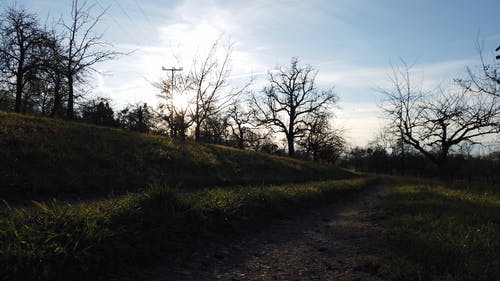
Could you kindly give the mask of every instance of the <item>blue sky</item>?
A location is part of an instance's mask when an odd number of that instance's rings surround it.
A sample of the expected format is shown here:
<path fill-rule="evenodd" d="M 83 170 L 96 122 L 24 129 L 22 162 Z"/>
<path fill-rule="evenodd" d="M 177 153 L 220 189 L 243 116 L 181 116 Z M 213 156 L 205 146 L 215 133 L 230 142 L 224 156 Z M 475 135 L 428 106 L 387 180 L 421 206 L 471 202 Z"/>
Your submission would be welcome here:
<path fill-rule="evenodd" d="M 484 42 L 486 56 L 492 56 L 496 46 L 500 44 L 500 1 L 421 0 L 417 1 L 392 0 L 270 1 L 258 0 L 252 1 L 184 0 L 170 1 L 148 0 L 88 0 L 89 3 L 96 3 L 95 12 L 110 8 L 98 29 L 105 31 L 105 38 L 122 51 L 136 50 L 133 54 L 98 66 L 102 74 L 96 75 L 94 93 L 112 98 L 118 108 L 130 102 L 146 101 L 156 106 L 156 91 L 148 81 L 156 81 L 162 76 L 161 67 L 176 64 L 172 56 L 178 53 L 186 62 L 198 50 L 202 50 L 222 34 L 235 44 L 233 55 L 233 75 L 238 77 L 253 75 L 257 77 L 256 90 L 263 85 L 266 71 L 277 65 L 287 65 L 292 57 L 299 57 L 302 62 L 312 64 L 319 72 L 317 81 L 322 88 L 334 86 L 340 97 L 335 123 L 345 129 L 346 135 L 353 145 L 363 145 L 373 138 L 382 125 L 380 110 L 377 105 L 382 100 L 375 88 L 387 86 L 387 74 L 391 64 L 402 58 L 411 63 L 415 63 L 415 68 L 423 75 L 427 85 L 450 84 L 453 78 L 464 75 L 465 66 L 477 64 L 478 56 L 474 45 L 477 37 Z M 69 12 L 71 0 L 22 0 L 17 3 L 40 14 L 43 20 L 48 12 L 56 18 Z M 13 0 L 3 0 L 0 5 L 9 5 Z"/>

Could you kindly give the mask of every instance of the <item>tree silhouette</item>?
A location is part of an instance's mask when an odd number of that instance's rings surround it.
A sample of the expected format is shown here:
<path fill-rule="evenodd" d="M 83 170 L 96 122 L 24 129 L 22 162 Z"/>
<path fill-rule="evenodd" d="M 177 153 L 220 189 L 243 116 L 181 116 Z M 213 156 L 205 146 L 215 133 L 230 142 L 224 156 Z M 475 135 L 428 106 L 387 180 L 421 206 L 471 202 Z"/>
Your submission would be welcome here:
<path fill-rule="evenodd" d="M 80 81 L 85 81 L 85 74 L 90 71 L 96 71 L 94 65 L 100 62 L 112 59 L 121 54 L 111 49 L 111 45 L 103 40 L 103 34 L 95 34 L 95 30 L 96 26 L 104 15 L 105 10 L 96 16 L 92 16 L 92 10 L 95 5 L 88 5 L 86 1 L 80 4 L 78 0 L 72 0 L 71 20 L 67 22 L 62 21 L 61 24 L 65 31 L 64 40 L 65 43 L 64 48 L 64 74 L 67 80 L 68 87 L 67 118 L 74 118 L 75 84 Z"/>
<path fill-rule="evenodd" d="M 40 61 L 38 52 L 42 39 L 43 33 L 39 25 L 38 19 L 36 15 L 29 12 L 22 8 L 18 9 L 10 7 L 2 15 L 3 19 L 0 24 L 0 63 L 4 81 L 13 86 L 15 90 L 15 95 L 14 112 L 26 112 L 26 103 L 23 104 L 23 100 L 27 102 L 28 96 L 25 90 L 31 78 L 35 77 L 35 73 L 40 65 Z"/>
<path fill-rule="evenodd" d="M 327 109 L 337 101 L 337 96 L 332 89 L 324 90 L 319 90 L 315 83 L 316 73 L 311 66 L 301 66 L 297 58 L 293 58 L 289 68 L 277 67 L 272 71 L 268 71 L 268 84 L 264 89 L 262 98 L 254 95 L 252 99 L 252 105 L 255 116 L 260 124 L 268 125 L 279 132 L 284 133 L 287 139 L 288 151 L 288 155 L 292 158 L 295 154 L 295 140 L 304 136 L 311 126 L 311 116 L 324 114 Z"/>
<path fill-rule="evenodd" d="M 395 136 L 401 137 L 402 141 L 416 149 L 439 168 L 442 177 L 446 178 L 448 174 L 448 163 L 450 151 L 452 147 L 467 141 L 473 141 L 478 137 L 499 132 L 498 119 L 500 115 L 500 109 L 496 104 L 496 97 L 483 93 L 474 93 L 467 88 L 463 88 L 457 91 L 446 91 L 439 89 L 429 91 L 423 89 L 421 84 L 415 84 L 410 72 L 410 68 L 403 60 L 401 68 L 393 68 L 391 79 L 392 88 L 381 90 L 387 99 L 384 109 L 385 115 L 389 120 Z"/>

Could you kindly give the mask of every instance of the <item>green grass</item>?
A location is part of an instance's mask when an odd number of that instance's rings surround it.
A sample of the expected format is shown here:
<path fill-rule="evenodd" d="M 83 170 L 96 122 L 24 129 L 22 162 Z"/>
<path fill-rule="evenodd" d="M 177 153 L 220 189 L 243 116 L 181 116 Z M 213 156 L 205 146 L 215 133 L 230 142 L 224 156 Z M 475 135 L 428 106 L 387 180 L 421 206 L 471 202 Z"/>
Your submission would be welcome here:
<path fill-rule="evenodd" d="M 389 238 L 405 261 L 392 270 L 408 280 L 500 280 L 500 187 L 482 184 L 458 183 L 449 184 L 420 180 L 400 179 L 393 179 L 393 188 L 388 196 L 385 205 L 385 214 L 387 227 L 389 231 Z"/>
<path fill-rule="evenodd" d="M 250 151 L 244 151 L 227 147 L 189 142 L 177 142 L 168 138 L 79 123 L 0 112 L 0 186 L 0 198 L 15 199 L 20 197 L 41 199 L 53 197 L 64 198 L 91 198 L 93 194 L 99 197 L 115 192 L 137 191 L 151 183 L 174 186 L 197 188 L 201 187 L 255 184 L 274 184 L 345 178 L 353 174 L 338 168 Z"/>
<path fill-rule="evenodd" d="M 257 230 L 284 216 L 288 216 L 324 204 L 354 196 L 369 185 L 375 182 L 376 178 L 359 178 L 347 180 L 314 182 L 299 184 L 251 187 L 231 189 L 215 189 L 186 193 L 179 193 L 167 188 L 153 187 L 143 192 L 122 197 L 75 205 L 35 203 L 35 208 L 6 208 L 0 216 L 0 276 L 7 280 L 63 280 L 92 279 L 103 273 L 160 260 L 164 262 L 187 255 L 217 237 L 227 239 Z"/>

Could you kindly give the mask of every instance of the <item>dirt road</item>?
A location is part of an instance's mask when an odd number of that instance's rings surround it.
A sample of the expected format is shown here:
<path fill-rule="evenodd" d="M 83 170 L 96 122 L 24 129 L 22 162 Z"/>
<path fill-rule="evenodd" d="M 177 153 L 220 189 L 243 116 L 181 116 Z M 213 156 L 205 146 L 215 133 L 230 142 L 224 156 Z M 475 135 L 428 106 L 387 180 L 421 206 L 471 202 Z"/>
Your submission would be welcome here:
<path fill-rule="evenodd" d="M 181 267 L 173 269 L 167 266 L 157 266 L 143 271 L 132 278 L 137 280 L 288 280 L 384 280 L 384 265 L 391 261 L 392 257 L 390 247 L 385 244 L 383 231 L 375 215 L 381 201 L 381 197 L 387 189 L 386 185 L 378 185 L 370 188 L 354 200 L 323 207 L 302 216 L 281 221 L 269 228 L 240 240 L 214 246 L 200 253 L 196 253 L 183 263 Z"/>

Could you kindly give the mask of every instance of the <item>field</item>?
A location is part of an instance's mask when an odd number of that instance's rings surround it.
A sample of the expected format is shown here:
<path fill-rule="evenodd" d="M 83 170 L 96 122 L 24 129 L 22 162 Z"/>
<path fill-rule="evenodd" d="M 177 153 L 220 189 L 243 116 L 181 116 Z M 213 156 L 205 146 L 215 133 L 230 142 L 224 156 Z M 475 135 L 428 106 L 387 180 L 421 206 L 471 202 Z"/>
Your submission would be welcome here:
<path fill-rule="evenodd" d="M 386 199 L 384 210 L 385 224 L 388 234 L 388 240 L 396 247 L 401 260 L 393 267 L 393 271 L 397 272 L 408 280 L 500 280 L 500 186 L 477 183 L 444 183 L 420 179 L 392 178 L 392 188 Z"/>

